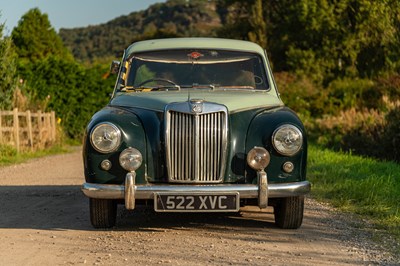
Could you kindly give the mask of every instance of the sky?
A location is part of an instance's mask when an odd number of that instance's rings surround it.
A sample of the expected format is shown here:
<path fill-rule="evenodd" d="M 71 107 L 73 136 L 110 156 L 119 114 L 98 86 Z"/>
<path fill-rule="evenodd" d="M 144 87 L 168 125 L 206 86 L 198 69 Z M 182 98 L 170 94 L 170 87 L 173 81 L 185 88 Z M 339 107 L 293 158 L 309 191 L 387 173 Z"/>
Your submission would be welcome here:
<path fill-rule="evenodd" d="M 31 9 L 37 7 L 43 13 L 48 15 L 50 22 L 54 29 L 58 32 L 60 28 L 67 28 L 84 27 L 90 25 L 102 24 L 122 15 L 127 15 L 132 12 L 146 9 L 149 6 L 158 2 L 165 2 L 165 0 L 0 0 L 0 23 L 5 23 L 4 35 L 10 35 L 13 28 L 17 26 L 18 22 L 23 15 Z"/>

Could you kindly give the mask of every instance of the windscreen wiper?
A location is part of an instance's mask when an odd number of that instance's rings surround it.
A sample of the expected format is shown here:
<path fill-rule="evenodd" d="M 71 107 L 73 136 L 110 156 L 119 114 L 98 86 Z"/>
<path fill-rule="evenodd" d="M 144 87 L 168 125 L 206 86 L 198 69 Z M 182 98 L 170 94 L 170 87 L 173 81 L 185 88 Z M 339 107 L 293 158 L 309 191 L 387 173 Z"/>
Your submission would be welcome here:
<path fill-rule="evenodd" d="M 182 88 L 178 85 L 162 85 L 158 86 L 142 86 L 138 87 L 130 86 L 123 86 L 121 89 L 121 91 L 130 91 L 141 92 L 156 91 L 161 90 L 165 90 L 167 91 L 171 89 L 175 90 L 179 90 Z"/>
<path fill-rule="evenodd" d="M 215 84 L 202 84 L 194 83 L 191 85 L 181 85 L 182 88 L 187 88 L 204 89 L 210 89 L 214 90 L 216 88 L 220 86 L 221 85 Z"/>

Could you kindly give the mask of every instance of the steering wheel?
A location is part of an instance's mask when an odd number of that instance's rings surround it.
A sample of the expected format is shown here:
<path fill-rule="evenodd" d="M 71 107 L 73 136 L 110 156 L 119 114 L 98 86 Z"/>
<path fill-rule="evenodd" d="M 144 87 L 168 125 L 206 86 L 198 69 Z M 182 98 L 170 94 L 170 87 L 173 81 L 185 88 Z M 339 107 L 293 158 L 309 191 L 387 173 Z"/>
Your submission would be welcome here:
<path fill-rule="evenodd" d="M 159 82 L 165 82 L 175 86 L 179 86 L 176 83 L 170 80 L 162 78 L 153 78 L 146 80 L 142 82 L 136 87 L 140 87 L 147 83 L 156 81 Z"/>

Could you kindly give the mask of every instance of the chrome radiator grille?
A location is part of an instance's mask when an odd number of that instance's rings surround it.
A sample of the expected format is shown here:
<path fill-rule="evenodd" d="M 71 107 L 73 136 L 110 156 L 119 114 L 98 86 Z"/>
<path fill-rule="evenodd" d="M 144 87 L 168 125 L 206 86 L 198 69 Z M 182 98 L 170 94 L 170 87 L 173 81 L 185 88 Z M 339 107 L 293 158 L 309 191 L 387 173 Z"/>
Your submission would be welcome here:
<path fill-rule="evenodd" d="M 227 137 L 227 113 L 225 107 L 219 105 L 202 103 L 203 104 L 201 113 L 182 112 L 179 107 L 189 106 L 187 102 L 182 106 L 177 105 L 174 109 L 179 110 L 167 110 L 166 115 L 166 137 L 167 167 L 170 182 L 193 183 L 211 183 L 222 182 L 225 169 L 225 161 Z"/>

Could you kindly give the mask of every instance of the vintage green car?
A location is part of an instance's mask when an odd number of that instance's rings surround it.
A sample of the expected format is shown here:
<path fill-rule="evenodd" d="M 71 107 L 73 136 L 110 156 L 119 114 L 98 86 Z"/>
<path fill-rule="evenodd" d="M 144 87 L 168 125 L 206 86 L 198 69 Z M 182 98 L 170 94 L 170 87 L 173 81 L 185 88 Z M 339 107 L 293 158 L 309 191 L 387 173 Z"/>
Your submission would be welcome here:
<path fill-rule="evenodd" d="M 279 95 L 265 51 L 256 44 L 245 41 L 210 38 L 175 38 L 135 42 L 126 49 L 121 62 L 114 61 L 110 71 L 118 74 L 115 87 L 108 105 L 94 115 L 86 128 L 83 151 L 85 182 L 82 187 L 83 192 L 90 200 L 90 216 L 92 225 L 97 229 L 115 226 L 117 213 L 117 204 L 124 204 L 126 209 L 132 210 L 139 204 L 151 205 L 158 212 L 238 212 L 242 206 L 251 205 L 261 208 L 273 206 L 276 225 L 282 228 L 298 228 L 302 224 L 304 208 L 304 195 L 310 191 L 310 184 L 306 179 L 307 145 L 305 128 L 296 114 L 284 105 Z"/>

